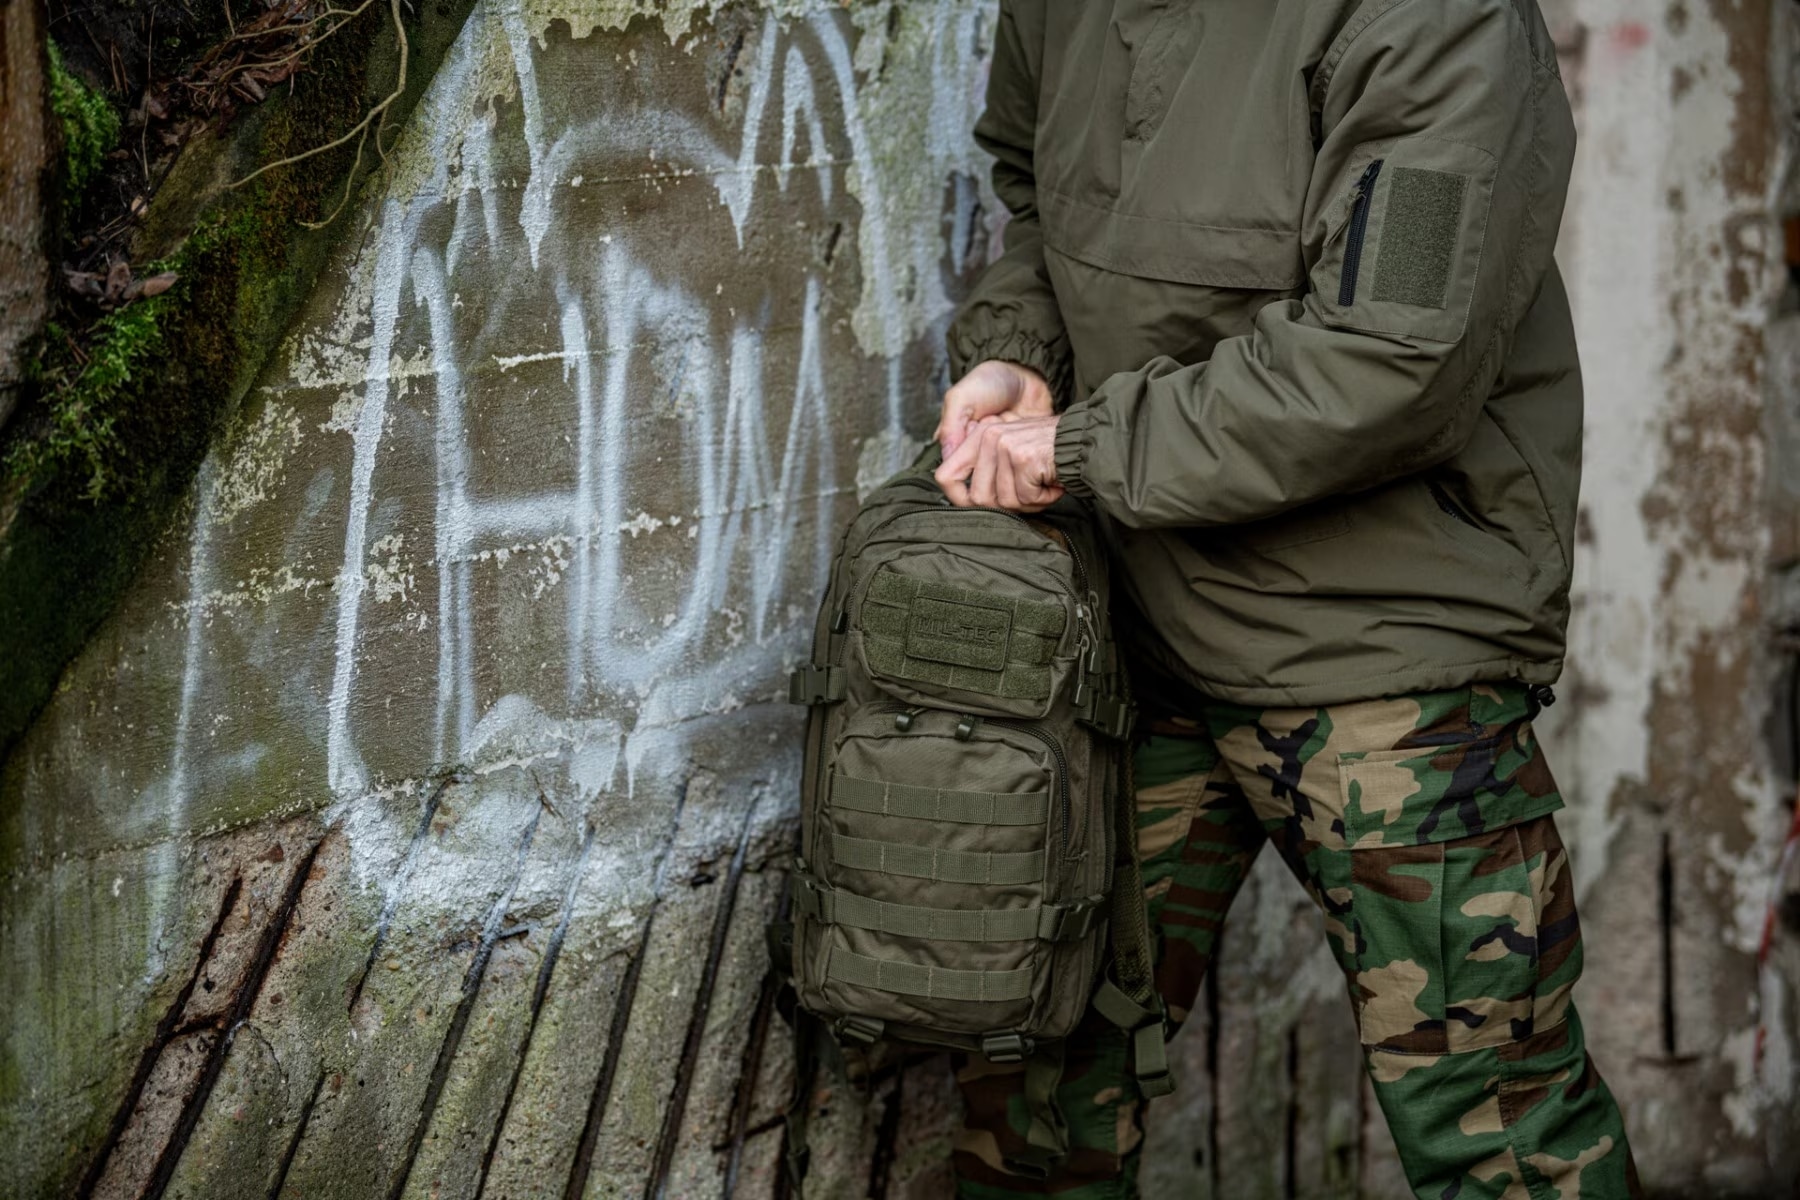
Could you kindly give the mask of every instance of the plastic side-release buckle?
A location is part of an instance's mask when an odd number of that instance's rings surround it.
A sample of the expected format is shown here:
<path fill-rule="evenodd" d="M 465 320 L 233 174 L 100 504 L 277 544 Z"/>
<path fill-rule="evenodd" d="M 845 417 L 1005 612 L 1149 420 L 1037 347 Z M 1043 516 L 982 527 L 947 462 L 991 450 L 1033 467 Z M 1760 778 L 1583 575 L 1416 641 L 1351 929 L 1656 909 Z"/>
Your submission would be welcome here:
<path fill-rule="evenodd" d="M 1023 1062 L 1035 1049 L 1035 1042 L 1015 1032 L 1001 1032 L 985 1035 L 982 1039 L 982 1052 L 989 1062 L 998 1064 Z"/>
<path fill-rule="evenodd" d="M 1094 995 L 1094 1007 L 1104 1018 L 1132 1035 L 1134 1062 L 1133 1070 L 1142 1095 L 1152 1098 L 1168 1095 L 1176 1089 L 1167 1053 L 1167 1035 L 1166 1012 L 1161 996 L 1152 996 L 1149 1007 L 1139 1004 L 1129 997 L 1109 979 L 1104 979 Z"/>
<path fill-rule="evenodd" d="M 789 703 L 810 706 L 837 702 L 843 700 L 847 691 L 844 668 L 836 666 L 822 667 L 807 663 L 791 672 L 789 678 Z"/>
<path fill-rule="evenodd" d="M 1079 719 L 1104 736 L 1117 740 L 1123 740 L 1128 737 L 1135 721 L 1135 707 L 1123 698 L 1113 693 L 1096 690 L 1092 693 L 1090 702 L 1079 711 Z"/>
<path fill-rule="evenodd" d="M 795 913 L 826 924 L 834 924 L 834 894 L 807 871 L 797 867 L 791 875 L 793 908 Z"/>
<path fill-rule="evenodd" d="M 865 1046 L 871 1045 L 883 1036 L 885 1029 L 885 1021 L 854 1014 L 847 1014 L 837 1018 L 832 1025 L 832 1031 L 840 1040 L 853 1042 Z"/>
<path fill-rule="evenodd" d="M 1107 898 L 1103 896 L 1095 896 L 1059 906 L 1045 906 L 1041 911 L 1038 934 L 1040 940 L 1051 942 L 1076 941 L 1086 936 L 1095 926 Z"/>
<path fill-rule="evenodd" d="M 1161 1097 L 1175 1092 L 1175 1084 L 1167 1053 L 1167 1032 L 1163 1021 L 1159 1019 L 1133 1031 L 1134 1071 L 1140 1091 L 1147 1098 Z"/>

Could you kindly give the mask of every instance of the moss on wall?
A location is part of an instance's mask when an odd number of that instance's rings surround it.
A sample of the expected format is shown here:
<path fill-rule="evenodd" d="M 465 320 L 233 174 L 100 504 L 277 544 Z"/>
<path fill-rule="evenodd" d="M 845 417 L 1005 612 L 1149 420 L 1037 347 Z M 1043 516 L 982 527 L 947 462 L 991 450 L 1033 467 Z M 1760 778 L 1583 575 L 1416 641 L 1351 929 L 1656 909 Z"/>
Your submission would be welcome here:
<path fill-rule="evenodd" d="M 48 43 L 49 91 L 51 107 L 60 127 L 63 149 L 61 177 L 63 214 L 66 221 L 90 182 L 100 171 L 105 155 L 119 142 L 120 118 L 105 96 L 88 86 L 66 66 L 55 41 Z"/>
<path fill-rule="evenodd" d="M 112 465 L 122 453 L 115 432 L 119 412 L 129 404 L 128 396 L 164 351 L 163 326 L 167 299 L 153 298 L 101 318 L 92 334 L 87 365 L 74 379 L 52 391 L 47 422 L 40 436 L 16 442 L 5 461 L 8 474 L 20 480 L 49 477 L 66 465 L 86 472 L 85 498 L 98 501 L 106 497 L 115 478 Z M 62 340 L 67 332 L 53 321 L 46 330 L 51 339 Z"/>
<path fill-rule="evenodd" d="M 190 144 L 151 203 L 144 225 L 174 242 L 154 265 L 180 273 L 173 289 L 102 318 L 86 352 L 52 336 L 28 375 L 37 392 L 7 431 L 0 495 L 0 662 L 6 662 L 8 687 L 0 690 L 0 756 L 10 747 L 48 698 L 63 668 L 108 614 L 175 514 L 215 432 L 247 390 L 310 288 L 334 240 L 352 225 L 346 215 L 320 231 L 304 227 L 333 211 L 356 161 L 353 144 L 266 174 L 235 190 L 219 183 L 324 143 L 351 128 L 395 83 L 399 60 L 388 12 L 373 6 L 363 18 L 314 50 L 308 70 L 226 130 Z M 390 123 L 404 120 L 467 15 L 472 0 L 442 0 L 422 6 L 407 28 L 410 51 L 407 94 L 389 110 Z M 66 73 L 71 182 L 103 154 L 110 140 L 97 96 Z"/>

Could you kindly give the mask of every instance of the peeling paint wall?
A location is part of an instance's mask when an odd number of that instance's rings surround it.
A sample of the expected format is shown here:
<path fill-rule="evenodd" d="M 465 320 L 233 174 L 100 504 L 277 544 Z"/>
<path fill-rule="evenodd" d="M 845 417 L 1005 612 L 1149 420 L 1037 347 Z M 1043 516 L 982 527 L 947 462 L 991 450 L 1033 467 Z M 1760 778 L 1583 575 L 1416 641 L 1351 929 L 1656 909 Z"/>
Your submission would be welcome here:
<path fill-rule="evenodd" d="M 1768 479 L 1795 464 L 1771 461 L 1763 414 L 1770 387 L 1793 389 L 1793 378 L 1768 377 L 1765 331 L 1782 282 L 1772 183 L 1784 157 L 1771 74 L 1793 55 L 1791 2 L 1576 0 L 1564 6 L 1565 29 L 1579 49 L 1582 151 L 1563 251 L 1588 380 L 1587 448 L 1569 668 L 1547 737 L 1572 802 L 1568 819 L 1588 944 L 1586 998 L 1593 1052 L 1623 1100 L 1645 1178 L 1671 1196 L 1786 1194 L 1770 1158 L 1795 1129 L 1792 1012 L 1774 1014 L 1760 1070 L 1754 1061 L 1762 983 L 1754 961 L 1794 792 L 1794 772 L 1777 766 L 1776 747 L 1791 741 L 1794 713 L 1774 709 L 1781 685 L 1767 612 L 1772 564 L 1793 555 L 1775 545 Z"/>
<path fill-rule="evenodd" d="M 790 1059 L 760 969 L 794 816 L 797 716 L 781 701 L 785 668 L 802 654 L 821 572 L 857 492 L 909 457 L 944 382 L 938 332 L 991 246 L 997 219 L 972 142 L 992 15 L 987 1 L 742 4 L 481 0 L 300 320 L 202 473 L 189 511 L 0 774 L 0 1195 L 127 1196 L 775 1196 Z M 1772 1163 L 1795 1123 L 1792 976 L 1754 967 L 1794 772 L 1774 752 L 1782 674 L 1770 628 L 1800 623 L 1780 598 L 1799 513 L 1770 458 L 1800 426 L 1800 334 L 1767 320 L 1780 280 L 1771 205 L 1781 158 L 1769 55 L 1788 44 L 1789 2 L 1566 0 L 1549 4 L 1585 134 L 1563 250 L 1590 379 L 1589 446 L 1572 667 L 1547 738 L 1567 793 L 1590 947 L 1583 1008 L 1653 1184 L 1669 1195 L 1777 1195 Z M 1270 858 L 1240 896 L 1202 1005 L 1176 1044 L 1182 1090 L 1152 1112 L 1144 1192 L 1152 1198 L 1403 1195 L 1390 1141 L 1362 1081 L 1343 989 L 1304 897 Z M 956 1102 L 946 1063 L 932 1058 L 881 1073 L 865 1098 L 821 1085 L 812 1196 L 942 1197 Z M 1773 1007 L 1761 1063 L 1753 1061 L 1758 1015 Z"/>

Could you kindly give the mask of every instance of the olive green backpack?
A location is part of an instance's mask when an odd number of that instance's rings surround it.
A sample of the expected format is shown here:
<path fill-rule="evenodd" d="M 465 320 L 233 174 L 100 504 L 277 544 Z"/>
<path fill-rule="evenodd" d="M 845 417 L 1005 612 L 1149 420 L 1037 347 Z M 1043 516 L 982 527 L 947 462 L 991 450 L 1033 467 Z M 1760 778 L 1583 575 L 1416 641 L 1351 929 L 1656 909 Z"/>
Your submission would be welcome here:
<path fill-rule="evenodd" d="M 1090 513 L 1072 497 L 1028 518 L 993 509 L 952 507 L 932 478 L 936 449 L 868 497 L 844 536 L 818 616 L 810 662 L 791 674 L 790 699 L 809 707 L 802 779 L 800 852 L 792 875 L 791 924 L 772 931 L 776 965 L 792 985 L 802 1090 L 819 1025 L 844 1049 L 886 1041 L 952 1048 L 1024 1066 L 1030 1149 L 1008 1164 L 1041 1176 L 1068 1152 L 1066 1132 L 1055 1099 L 1064 1043 L 1090 1007 L 1134 1034 L 1136 1073 L 1146 1095 L 1170 1091 L 1162 1007 L 1155 993 L 1129 781 L 1131 709 L 1111 630 L 1105 560 Z M 804 1098 L 790 1112 L 789 1165 L 796 1182 L 805 1170 Z"/>

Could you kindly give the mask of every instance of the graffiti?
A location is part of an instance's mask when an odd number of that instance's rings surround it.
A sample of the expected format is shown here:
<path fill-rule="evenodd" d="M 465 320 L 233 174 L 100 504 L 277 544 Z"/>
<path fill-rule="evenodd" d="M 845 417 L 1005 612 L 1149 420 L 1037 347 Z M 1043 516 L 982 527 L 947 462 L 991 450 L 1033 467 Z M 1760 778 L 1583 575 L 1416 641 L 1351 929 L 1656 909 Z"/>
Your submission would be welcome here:
<path fill-rule="evenodd" d="M 54 1134 L 18 1143 L 0 1190 L 42 1191 L 54 1146 L 79 1146 L 86 1192 L 237 1194 L 226 1160 L 273 1172 L 256 1190 L 409 1196 L 442 1176 L 512 1195 L 547 1168 L 568 1194 L 646 1180 L 770 1180 L 780 1132 L 759 1113 L 774 1012 L 753 986 L 798 766 L 782 674 L 804 652 L 818 587 L 859 481 L 900 466 L 941 379 L 937 339 L 985 224 L 970 140 L 991 16 L 987 3 L 735 6 L 646 29 L 622 12 L 562 28 L 543 4 L 478 3 L 420 103 L 310 310 L 199 477 L 192 517 L 123 626 L 168 684 L 122 700 L 147 735 L 90 751 L 105 811 L 76 853 L 119 865 L 105 900 L 124 915 L 117 951 L 32 968 L 47 979 L 7 1039 L 7 1062 L 44 1061 L 43 1087 L 68 1093 L 92 1042 L 55 1031 L 63 991 L 129 986 L 156 1024 L 92 1121 L 71 1108 Z M 67 901 L 64 882 L 12 868 L 21 919 Z M 671 1041 L 682 1048 L 679 1089 L 654 1061 Z M 36 961 L 9 932 L 6 963 Z M 469 1089 L 497 1071 L 502 1093 Z"/>
<path fill-rule="evenodd" d="M 561 587 L 566 611 L 560 702 L 571 711 L 633 694 L 653 721 L 679 721 L 684 704 L 656 697 L 657 682 L 684 668 L 709 676 L 685 690 L 721 696 L 753 684 L 765 692 L 803 612 L 830 549 L 832 517 L 845 490 L 836 451 L 854 435 L 826 392 L 822 281 L 814 272 L 795 295 L 764 295 L 757 310 L 717 314 L 715 297 L 657 264 L 655 250 L 587 228 L 581 246 L 557 205 L 643 141 L 606 114 L 560 128 L 547 124 L 524 15 L 504 6 L 494 17 L 478 10 L 415 125 L 427 145 L 412 152 L 436 167 L 411 193 L 386 199 L 375 238 L 368 346 L 354 422 L 328 719 L 328 779 L 335 795 L 353 798 L 372 784 L 358 749 L 354 713 L 369 593 L 370 519 L 383 493 L 399 362 L 424 373 L 434 404 L 436 707 L 430 762 L 462 761 L 484 706 L 477 680 L 478 615 L 472 597 L 474 566 L 491 555 L 540 560 L 542 580 Z M 848 164 L 859 164 L 863 308 L 875 315 L 878 349 L 896 355 L 918 334 L 900 308 L 889 216 L 844 28 L 828 14 L 783 26 L 770 15 L 753 34 L 737 147 L 682 112 L 658 124 L 657 169 L 670 180 L 696 175 L 712 180 L 741 247 L 759 196 L 789 204 L 794 175 L 810 177 L 826 210 L 838 199 L 833 178 Z M 566 488 L 494 493 L 472 483 L 469 413 L 475 372 L 502 378 L 544 360 L 561 365 L 575 462 Z M 522 238 L 534 280 L 506 303 L 554 311 L 560 343 L 541 354 L 501 355 L 457 329 L 458 284 L 487 256 L 508 255 Z M 511 60 L 527 165 L 513 231 L 503 230 L 494 162 L 495 115 L 466 115 L 467 85 L 501 48 Z M 680 466 L 642 454 L 640 424 L 653 378 L 683 415 L 685 451 Z M 674 595 L 638 584 L 626 560 L 640 535 L 651 535 L 683 584 Z M 979 9 L 944 6 L 933 14 L 929 43 L 974 48 Z M 782 378 L 767 360 L 765 328 L 798 320 L 798 351 Z M 902 447 L 900 375 L 890 371 L 884 409 L 889 446 Z M 406 339 L 408 302 L 426 315 L 420 368 Z M 942 239 L 933 235 L 932 262 L 906 264 L 909 275 L 939 275 Z M 450 235 L 434 246 L 421 230 L 448 209 Z M 831 158 L 824 130 L 841 129 L 848 156 Z M 962 165 L 937 147 L 941 180 Z M 488 313 L 489 326 L 505 326 L 508 312 Z M 694 662 L 704 646 L 713 664 Z"/>
<path fill-rule="evenodd" d="M 0 1193 L 11 1195 L 772 1195 L 787 1063 L 762 968 L 761 924 L 779 910 L 797 719 L 777 698 L 783 669 L 803 652 L 818 576 L 855 491 L 902 461 L 942 379 L 937 332 L 998 231 L 969 129 L 980 103 L 992 0 L 500 0 L 478 4 L 369 192 L 339 220 L 343 241 L 313 300 L 197 482 L 194 504 L 10 760 L 0 806 L 0 969 L 12 1008 L 0 1035 Z M 1781 454 L 1756 431 L 1797 406 L 1760 403 L 1764 191 L 1755 176 L 1767 15 L 1700 12 L 1638 54 L 1599 54 L 1619 1 L 1561 9 L 1565 65 L 1586 90 L 1586 163 L 1561 252 L 1587 360 L 1589 447 L 1570 672 L 1547 722 L 1589 921 L 1593 1046 L 1629 1112 L 1647 1178 L 1674 1192 L 1758 1179 L 1756 1139 L 1793 1126 L 1792 940 L 1774 931 L 1761 1013 L 1744 1007 L 1788 798 L 1761 747 L 1770 682 L 1763 562 L 1793 538 L 1759 508 Z M 1235 907 L 1214 980 L 1177 1044 L 1184 1088 L 1150 1117 L 1145 1191 L 1317 1195 L 1404 1193 L 1385 1133 L 1356 1081 L 1353 1032 L 1309 907 L 1268 859 Z M 874 1080 L 873 1110 L 838 1098 L 813 1126 L 820 1194 L 944 1195 L 951 1087 L 942 1069 L 911 1067 Z"/>

